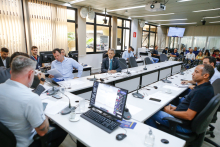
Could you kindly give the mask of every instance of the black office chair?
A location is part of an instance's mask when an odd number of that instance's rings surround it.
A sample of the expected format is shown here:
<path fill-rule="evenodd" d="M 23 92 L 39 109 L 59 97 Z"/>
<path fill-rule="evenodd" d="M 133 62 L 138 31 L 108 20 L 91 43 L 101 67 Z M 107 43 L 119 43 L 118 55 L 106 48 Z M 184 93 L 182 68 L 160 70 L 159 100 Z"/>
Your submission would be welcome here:
<path fill-rule="evenodd" d="M 152 64 L 152 62 L 149 57 L 147 57 L 144 59 L 146 66 L 148 64 Z"/>
<path fill-rule="evenodd" d="M 0 146 L 5 147 L 16 147 L 17 142 L 15 137 L 13 133 L 4 125 L 0 122 L 0 144 L 1 142 Z M 50 127 L 50 129 L 47 133 L 47 134 L 42 137 L 37 134 L 32 138 L 35 140 L 40 140 L 41 144 L 42 147 L 53 147 L 57 146 L 57 145 L 51 142 L 48 142 L 48 134 L 53 133 L 53 132 L 55 129 L 54 127 Z"/>
<path fill-rule="evenodd" d="M 107 51 L 104 51 L 103 54 L 103 59 L 107 57 L 108 57 Z"/>
<path fill-rule="evenodd" d="M 166 55 L 165 54 L 161 54 L 159 58 L 160 62 L 168 61 L 168 59 Z"/>
<path fill-rule="evenodd" d="M 158 127 L 159 129 L 168 133 L 184 140 L 186 140 L 186 144 L 190 146 L 191 147 L 199 147 L 202 145 L 203 141 L 204 140 L 214 145 L 218 145 L 217 144 L 213 144 L 213 142 L 207 138 L 204 139 L 206 132 L 206 130 L 213 117 L 214 114 L 217 110 L 220 104 L 220 94 L 214 96 L 206 106 L 192 121 L 190 125 L 191 127 L 192 133 L 188 134 L 176 132 L 176 126 L 178 125 L 185 124 L 186 122 L 186 121 L 178 119 L 178 118 L 165 117 L 164 120 L 168 120 L 170 124 L 170 126 L 168 127 L 162 125 L 158 125 Z"/>
<path fill-rule="evenodd" d="M 130 57 L 128 61 L 129 63 L 129 67 L 133 68 L 131 67 L 137 67 L 138 66 L 136 61 L 135 57 Z"/>
<path fill-rule="evenodd" d="M 214 94 L 216 95 L 220 93 L 220 87 L 219 89 L 220 85 L 220 78 L 218 79 L 216 79 L 212 84 L 214 90 Z M 210 137 L 214 138 L 215 137 L 214 132 L 215 127 L 213 125 L 209 124 L 210 129 L 209 127 L 209 129 L 206 133 L 206 135 L 210 135 Z M 216 123 L 217 119 L 217 113 L 220 112 L 220 106 L 214 115 L 212 120 L 211 123 Z"/>
<path fill-rule="evenodd" d="M 127 69 L 127 64 L 125 59 L 123 58 L 119 58 L 119 64 L 122 70 L 123 69 Z"/>

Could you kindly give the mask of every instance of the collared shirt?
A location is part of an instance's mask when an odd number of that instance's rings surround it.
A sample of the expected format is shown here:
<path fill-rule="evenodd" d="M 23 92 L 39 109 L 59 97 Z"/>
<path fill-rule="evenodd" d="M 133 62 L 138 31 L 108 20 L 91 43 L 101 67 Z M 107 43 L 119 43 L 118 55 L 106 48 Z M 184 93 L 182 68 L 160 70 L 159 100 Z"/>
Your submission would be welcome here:
<path fill-rule="evenodd" d="M 174 53 L 174 52 L 170 54 L 175 55 L 177 56 L 175 57 L 179 57 L 179 53 L 178 52 Z"/>
<path fill-rule="evenodd" d="M 63 78 L 59 78 L 59 80 L 63 80 L 64 78 L 64 80 L 73 79 L 74 77 L 73 73 L 71 72 L 73 72 L 73 68 L 79 69 L 78 70 L 78 76 L 76 77 L 81 77 L 83 70 L 83 66 L 78 63 L 78 62 L 71 58 L 67 58 L 65 56 L 63 62 L 58 62 L 60 61 L 55 60 L 52 62 L 51 69 L 55 69 L 54 68 L 58 70 L 63 76 Z"/>
<path fill-rule="evenodd" d="M 210 80 L 211 85 L 216 79 L 220 78 L 220 72 L 216 69 L 218 68 L 214 68 L 214 72 L 215 70 L 214 74 Z"/>
<path fill-rule="evenodd" d="M 167 54 L 167 50 L 164 49 L 162 52 L 163 54 Z"/>
<path fill-rule="evenodd" d="M 29 88 L 22 84 L 18 82 L 8 79 L 5 83 L 1 84 L 0 85 L 0 118 L 0 122 L 1 122 L 15 135 L 17 143 L 16 147 L 26 147 L 30 145 L 33 141 L 33 137 L 36 133 L 35 128 L 39 127 L 44 121 L 45 120 L 45 116 L 43 110 L 42 103 L 40 97 L 36 94 L 33 93 Z"/>
<path fill-rule="evenodd" d="M 1 58 L 4 65 L 5 68 L 6 66 L 6 59 L 3 60 L 2 56 Z"/>
<path fill-rule="evenodd" d="M 158 55 L 158 50 L 155 50 L 155 48 L 152 52 L 152 55 L 154 56 L 156 55 L 153 55 L 154 54 Z"/>
<path fill-rule="evenodd" d="M 195 55 L 196 57 L 200 51 L 193 51 L 193 52 Z"/>
<path fill-rule="evenodd" d="M 123 58 L 126 60 L 128 59 L 126 58 L 134 57 L 134 54 L 131 50 L 130 53 L 128 51 L 124 51 L 122 57 Z"/>
<path fill-rule="evenodd" d="M 38 68 L 43 66 L 42 65 L 40 61 L 40 56 L 39 58 L 38 54 L 36 59 L 32 54 L 31 59 L 37 62 L 36 69 L 40 69 Z"/>
<path fill-rule="evenodd" d="M 194 59 L 195 61 L 195 54 L 194 53 L 190 54 L 192 53 L 187 53 L 186 58 L 191 60 Z"/>

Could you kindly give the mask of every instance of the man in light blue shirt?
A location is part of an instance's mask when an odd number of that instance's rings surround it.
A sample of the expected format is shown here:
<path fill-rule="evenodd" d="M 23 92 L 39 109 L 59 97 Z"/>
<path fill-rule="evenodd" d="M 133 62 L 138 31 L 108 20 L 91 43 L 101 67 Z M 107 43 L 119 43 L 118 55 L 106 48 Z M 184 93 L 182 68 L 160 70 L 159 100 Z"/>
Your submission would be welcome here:
<path fill-rule="evenodd" d="M 126 60 L 127 60 L 131 57 L 134 57 L 134 53 L 132 51 L 132 47 L 130 46 L 127 51 L 124 51 L 122 57 L 123 58 Z"/>
<path fill-rule="evenodd" d="M 71 58 L 67 58 L 65 57 L 61 54 L 61 50 L 59 49 L 54 49 L 52 52 L 55 59 L 57 59 L 53 61 L 51 67 L 51 69 L 55 69 L 59 71 L 63 76 L 62 78 L 58 78 L 58 80 L 66 80 L 70 79 L 77 78 L 81 77 L 83 70 L 83 66 L 78 63 L 78 62 Z M 72 74 L 73 69 L 74 68 L 78 69 L 78 76 L 76 77 L 74 77 L 73 72 Z M 54 76 L 50 75 L 49 74 L 49 78 L 54 78 Z"/>

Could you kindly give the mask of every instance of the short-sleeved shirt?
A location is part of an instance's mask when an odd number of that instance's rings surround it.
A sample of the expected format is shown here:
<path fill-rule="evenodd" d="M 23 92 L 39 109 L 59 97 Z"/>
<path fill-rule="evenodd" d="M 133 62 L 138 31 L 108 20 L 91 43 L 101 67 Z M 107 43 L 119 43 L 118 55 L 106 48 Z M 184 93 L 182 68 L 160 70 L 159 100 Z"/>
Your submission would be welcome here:
<path fill-rule="evenodd" d="M 158 51 L 154 49 L 152 52 L 152 54 L 156 54 L 158 55 Z M 155 55 L 153 55 L 153 56 L 154 56 Z"/>
<path fill-rule="evenodd" d="M 162 52 L 163 54 L 167 54 L 167 50 L 164 49 Z"/>
<path fill-rule="evenodd" d="M 55 69 L 54 68 L 58 70 L 63 76 L 63 78 L 59 78 L 59 80 L 63 80 L 64 78 L 64 80 L 73 79 L 74 77 L 73 72 L 72 74 L 73 68 L 79 69 L 78 70 L 78 76 L 76 77 L 81 77 L 83 70 L 83 66 L 78 63 L 78 62 L 71 58 L 68 58 L 64 57 L 64 60 L 61 62 L 60 62 L 56 60 L 55 60 L 52 62 L 51 69 Z"/>
<path fill-rule="evenodd" d="M 195 55 L 196 57 L 200 51 L 193 51 L 193 52 Z"/>
<path fill-rule="evenodd" d="M 220 61 L 220 58 L 216 58 L 216 61 Z M 218 55 L 214 54 L 211 56 L 215 57 Z M 220 53 L 218 56 L 220 57 Z"/>
<path fill-rule="evenodd" d="M 128 59 L 126 58 L 134 57 L 134 54 L 131 50 L 130 53 L 128 51 L 124 51 L 122 57 L 123 58 L 126 60 Z"/>
<path fill-rule="evenodd" d="M 41 100 L 39 96 L 31 91 L 31 89 L 30 89 L 24 85 L 18 82 L 8 79 L 5 83 L 1 84 L 0 85 L 0 118 L 0 122 L 1 122 L 15 135 L 17 142 L 17 143 L 16 147 L 26 147 L 30 145 L 33 141 L 33 137 L 36 133 L 35 128 L 39 127 L 44 121 L 45 120 L 45 116 L 44 114 Z"/>
<path fill-rule="evenodd" d="M 195 60 L 195 54 L 193 53 L 187 53 L 186 58 L 191 60 Z"/>
<path fill-rule="evenodd" d="M 187 111 L 188 109 L 188 108 L 192 110 L 197 112 L 198 115 L 205 107 L 214 96 L 214 90 L 210 82 L 207 82 L 195 87 L 188 95 L 177 107 L 175 111 Z"/>
<path fill-rule="evenodd" d="M 218 68 L 214 68 L 214 72 L 215 70 L 214 74 L 210 80 L 211 84 L 217 79 L 220 78 L 220 72 L 216 69 Z"/>
<path fill-rule="evenodd" d="M 174 53 L 174 52 L 170 54 L 175 55 L 177 56 L 175 57 L 179 57 L 179 53 L 178 52 Z"/>

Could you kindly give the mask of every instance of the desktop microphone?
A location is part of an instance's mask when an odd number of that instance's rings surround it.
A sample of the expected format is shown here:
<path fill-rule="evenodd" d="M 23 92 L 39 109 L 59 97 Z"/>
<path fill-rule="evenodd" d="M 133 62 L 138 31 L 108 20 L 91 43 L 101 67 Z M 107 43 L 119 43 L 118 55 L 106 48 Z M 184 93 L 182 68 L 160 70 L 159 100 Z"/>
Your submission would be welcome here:
<path fill-rule="evenodd" d="M 96 76 L 95 78 L 95 74 L 94 73 L 94 78 L 91 78 L 88 80 L 93 81 L 97 81 Z"/>
<path fill-rule="evenodd" d="M 125 108 L 123 115 L 123 118 L 127 120 L 130 120 L 131 119 L 131 115 L 128 108 Z"/>
<path fill-rule="evenodd" d="M 167 80 L 167 79 L 170 74 L 169 73 L 166 77 L 166 79 L 162 79 L 161 81 L 163 81 L 165 83 L 173 83 L 171 81 Z"/>
<path fill-rule="evenodd" d="M 143 61 L 145 66 L 143 69 L 143 70 L 147 70 L 146 66 L 145 61 Z"/>
<path fill-rule="evenodd" d="M 182 72 L 186 70 L 182 70 L 183 66 L 183 65 L 182 63 L 181 68 L 180 75 L 184 75 L 184 72 Z"/>
<path fill-rule="evenodd" d="M 122 62 L 119 60 L 118 61 L 127 67 L 127 72 L 125 73 L 130 74 L 131 74 L 128 70 L 128 65 L 126 63 L 126 65 Z"/>
<path fill-rule="evenodd" d="M 68 106 L 60 112 L 62 113 L 60 114 L 65 115 L 71 113 L 72 110 L 77 108 L 75 107 L 71 107 L 71 105 L 70 98 L 65 94 L 61 92 L 62 94 L 66 96 L 69 100 L 69 106 Z"/>
<path fill-rule="evenodd" d="M 143 95 L 138 92 L 139 86 L 140 86 L 142 85 L 138 85 L 137 90 L 137 92 L 136 93 L 132 93 L 132 95 L 136 98 L 144 99 L 143 98 L 145 97 Z"/>

